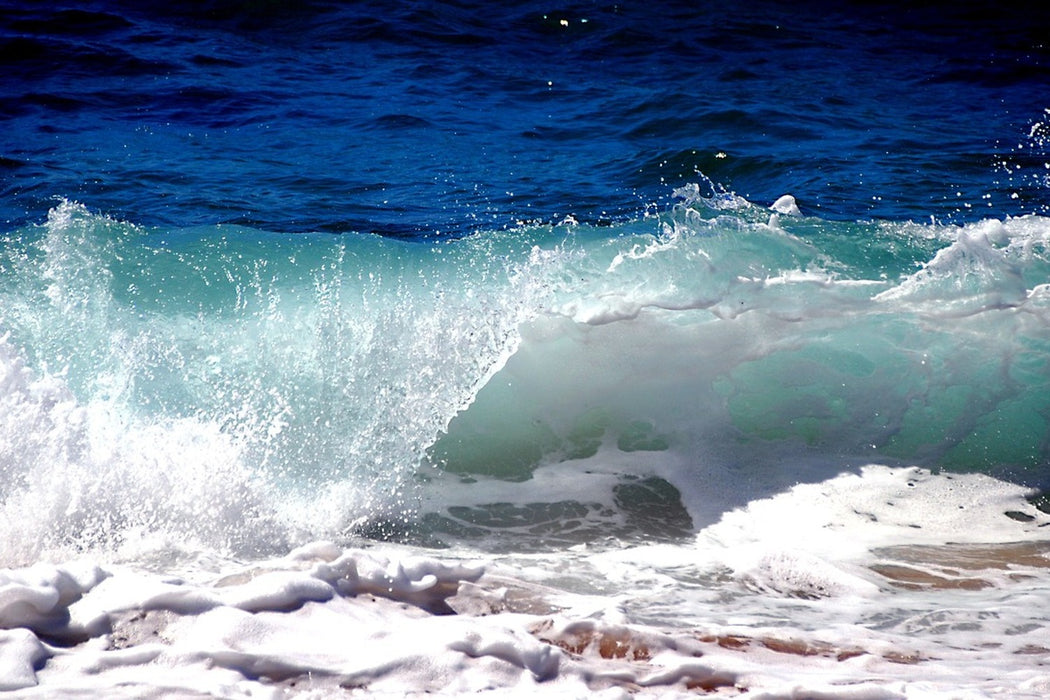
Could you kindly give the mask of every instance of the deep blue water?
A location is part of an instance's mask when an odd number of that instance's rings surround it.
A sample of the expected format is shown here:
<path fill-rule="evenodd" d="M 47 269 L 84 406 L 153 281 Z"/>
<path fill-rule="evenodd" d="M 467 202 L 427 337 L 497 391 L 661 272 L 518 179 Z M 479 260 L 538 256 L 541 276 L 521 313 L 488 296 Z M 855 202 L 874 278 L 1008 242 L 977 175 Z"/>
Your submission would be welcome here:
<path fill-rule="evenodd" d="M 557 3 L 260 1 L 19 3 L 3 1 L 0 5 L 0 216 L 6 228 L 43 220 L 58 196 L 81 202 L 93 210 L 144 225 L 188 226 L 232 222 L 272 231 L 376 232 L 399 236 L 463 233 L 573 216 L 583 222 L 608 223 L 666 206 L 673 186 L 698 180 L 765 204 L 790 191 L 806 212 L 830 219 L 969 220 L 1044 211 L 1048 203 L 1046 138 L 1030 133 L 1050 105 L 1050 11 L 1036 3 L 849 3 L 563 2 Z"/>

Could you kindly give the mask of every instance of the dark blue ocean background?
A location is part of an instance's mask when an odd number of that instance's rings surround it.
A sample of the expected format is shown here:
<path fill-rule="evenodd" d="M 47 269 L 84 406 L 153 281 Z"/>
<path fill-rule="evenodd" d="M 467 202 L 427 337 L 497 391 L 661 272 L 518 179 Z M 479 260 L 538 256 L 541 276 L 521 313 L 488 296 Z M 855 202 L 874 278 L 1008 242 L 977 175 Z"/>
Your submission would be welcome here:
<path fill-rule="evenodd" d="M 454 235 L 572 217 L 581 222 L 614 223 L 666 205 L 674 187 L 689 181 L 736 193 L 762 205 L 790 191 L 806 213 L 834 220 L 868 219 L 962 221 L 1046 211 L 1048 200 L 1046 134 L 1031 133 L 1050 105 L 1050 11 L 1040 3 L 612 2 L 363 2 L 279 1 L 14 3 L 0 2 L 0 221 L 7 230 L 42 221 L 59 196 L 80 202 L 91 210 L 143 225 L 185 226 L 236 223 L 275 232 L 372 232 L 401 237 Z"/>

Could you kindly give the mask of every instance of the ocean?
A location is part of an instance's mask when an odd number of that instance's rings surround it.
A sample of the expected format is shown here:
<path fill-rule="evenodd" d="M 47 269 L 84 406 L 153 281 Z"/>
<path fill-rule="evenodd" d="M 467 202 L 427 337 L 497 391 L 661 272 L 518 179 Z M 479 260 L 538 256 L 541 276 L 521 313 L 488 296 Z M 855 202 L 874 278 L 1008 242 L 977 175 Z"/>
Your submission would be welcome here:
<path fill-rule="evenodd" d="M 440 697 L 1043 698 L 1050 692 L 1050 374 L 1050 11 L 1020 3 L 554 3 L 257 1 L 0 3 L 0 669 L 2 698 L 261 698 Z"/>

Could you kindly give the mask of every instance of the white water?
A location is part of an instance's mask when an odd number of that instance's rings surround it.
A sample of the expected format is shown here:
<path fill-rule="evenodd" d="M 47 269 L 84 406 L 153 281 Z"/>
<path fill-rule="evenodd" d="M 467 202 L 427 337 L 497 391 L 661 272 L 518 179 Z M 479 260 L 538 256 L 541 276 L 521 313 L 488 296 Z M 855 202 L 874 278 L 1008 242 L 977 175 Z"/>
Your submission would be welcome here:
<path fill-rule="evenodd" d="M 354 252 L 319 238 L 253 256 L 242 239 L 204 232 L 176 246 L 64 204 L 37 240 L 13 242 L 5 266 L 0 353 L 0 476 L 3 484 L 0 592 L 0 683 L 15 697 L 309 697 L 486 693 L 505 696 L 694 696 L 699 690 L 744 697 L 1041 697 L 1050 691 L 1048 516 L 1025 501 L 1026 489 L 984 473 L 952 474 L 901 465 L 947 461 L 1045 482 L 1047 220 L 1034 218 L 964 227 L 870 226 L 829 233 L 830 224 L 728 201 L 721 209 L 678 209 L 651 232 L 588 240 L 575 226 L 541 239 L 421 249 L 374 241 Z M 346 525 L 392 504 L 417 514 L 504 513 L 504 522 L 480 537 L 441 537 L 455 545 L 440 551 L 357 539 Z M 877 247 L 915 246 L 918 268 L 880 276 L 820 250 L 860 232 Z M 681 502 L 619 507 L 616 492 L 653 476 L 674 485 Z M 199 286 L 187 303 L 160 293 L 174 283 Z M 449 260 L 432 277 L 418 272 L 420 261 Z M 688 512 L 687 537 L 670 505 Z M 162 282 L 141 272 L 166 269 Z"/>
<path fill-rule="evenodd" d="M 391 546 L 350 549 L 318 543 L 266 562 L 155 561 L 163 571 L 150 573 L 148 545 L 123 564 L 81 561 L 0 572 L 0 679 L 14 697 L 143 697 L 315 698 L 351 695 L 419 697 L 479 693 L 508 698 L 537 692 L 552 697 L 694 696 L 698 687 L 736 698 L 847 697 L 859 698 L 1040 697 L 1049 690 L 1050 562 L 1045 531 L 1050 519 L 1024 502 L 1022 489 L 981 476 L 936 476 L 922 470 L 871 467 L 817 484 L 805 485 L 732 511 L 689 543 L 591 551 L 585 546 L 537 554 L 495 557 L 460 550 L 438 553 Z"/>

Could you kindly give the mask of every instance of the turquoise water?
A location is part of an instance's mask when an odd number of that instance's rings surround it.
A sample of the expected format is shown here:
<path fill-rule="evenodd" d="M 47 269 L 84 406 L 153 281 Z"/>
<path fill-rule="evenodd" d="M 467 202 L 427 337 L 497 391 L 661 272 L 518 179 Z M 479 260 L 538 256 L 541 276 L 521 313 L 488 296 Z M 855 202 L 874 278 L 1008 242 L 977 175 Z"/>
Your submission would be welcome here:
<path fill-rule="evenodd" d="M 164 498 L 143 511 L 137 495 L 123 502 L 126 469 L 149 482 L 149 470 L 162 470 L 176 485 L 199 476 L 185 464 L 184 440 L 197 444 L 233 480 L 196 486 L 212 496 L 244 489 L 266 536 L 251 545 L 266 548 L 296 537 L 356 532 L 438 541 L 541 520 L 569 539 L 595 537 L 588 520 L 617 520 L 620 535 L 634 538 L 659 528 L 629 515 L 655 497 L 675 537 L 704 522 L 709 491 L 738 502 L 874 462 L 984 473 L 1046 487 L 1048 397 L 1047 342 L 1048 219 L 1035 216 L 960 226 L 837 222 L 770 211 L 737 198 L 702 199 L 688 187 L 669 211 L 602 229 L 576 223 L 496 231 L 444 241 L 403 241 L 376 236 L 278 235 L 226 225 L 177 230 L 139 227 L 99 216 L 72 202 L 57 205 L 46 224 L 20 229 L 6 239 L 1 265 L 7 405 L 7 483 L 70 472 L 83 480 L 70 508 L 98 508 L 97 497 L 138 527 L 172 514 Z M 479 481 L 504 483 L 499 502 L 516 503 L 515 484 L 529 483 L 535 470 L 557 464 L 588 465 L 616 476 L 586 501 L 530 490 L 527 509 L 496 518 L 490 491 L 470 491 Z M 122 449 L 144 433 L 157 432 L 156 445 Z M 31 507 L 15 496 L 8 507 Z"/>

